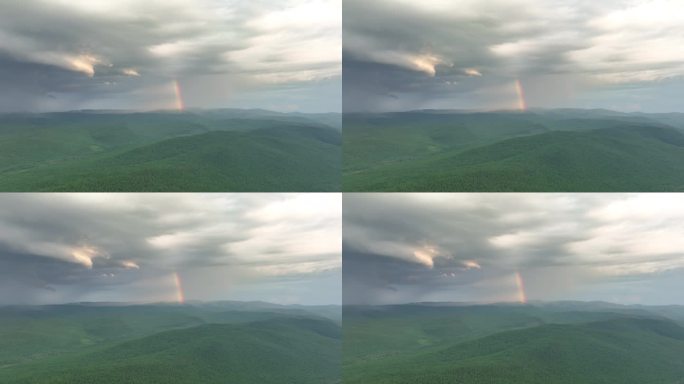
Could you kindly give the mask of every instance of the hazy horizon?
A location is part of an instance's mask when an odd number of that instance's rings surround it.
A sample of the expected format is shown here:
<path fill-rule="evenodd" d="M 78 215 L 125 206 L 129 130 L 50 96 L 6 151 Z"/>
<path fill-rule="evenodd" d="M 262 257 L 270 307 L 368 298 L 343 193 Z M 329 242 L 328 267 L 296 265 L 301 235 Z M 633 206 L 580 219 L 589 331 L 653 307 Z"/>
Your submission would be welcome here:
<path fill-rule="evenodd" d="M 210 108 L 196 107 L 180 110 L 171 108 L 163 109 L 119 109 L 115 108 L 111 109 L 73 109 L 54 111 L 31 111 L 27 110 L 23 111 L 19 110 L 15 111 L 0 111 L 0 115 L 15 114 L 48 114 L 71 113 L 119 113 L 123 114 L 128 113 L 173 113 L 177 114 L 210 111 L 231 111 L 242 112 L 259 111 L 279 114 L 290 115 L 299 114 L 306 115 L 335 114 L 340 115 L 343 113 L 334 111 L 324 112 L 311 112 L 289 111 L 280 111 L 269 109 L 255 107 L 245 108 L 223 107 L 212 107 Z"/>
<path fill-rule="evenodd" d="M 210 111 L 234 111 L 238 112 L 260 111 L 286 115 L 300 114 L 305 115 L 334 114 L 332 115 L 359 114 L 374 114 L 397 113 L 423 112 L 484 113 L 520 113 L 520 114 L 551 111 L 602 111 L 628 115 L 633 114 L 637 115 L 640 114 L 652 115 L 665 114 L 684 114 L 684 111 L 654 112 L 632 111 L 623 111 L 605 108 L 546 107 L 530 107 L 525 110 L 500 108 L 484 109 L 453 109 L 431 108 L 380 111 L 362 110 L 347 112 L 334 111 L 320 112 L 281 111 L 270 109 L 255 107 L 247 107 L 243 108 L 235 107 L 194 107 L 178 110 L 173 108 L 161 109 L 75 109 L 55 111 L 0 111 L 0 115 L 13 114 L 38 114 L 71 113 L 166 113 L 178 113 L 176 114 Z"/>
<path fill-rule="evenodd" d="M 552 304 L 572 304 L 576 303 L 587 304 L 603 304 L 622 307 L 666 307 L 670 306 L 679 307 L 684 307 L 684 303 L 680 304 L 627 304 L 598 300 L 566 300 L 561 299 L 557 300 L 530 300 L 526 302 L 506 301 L 477 302 L 457 301 L 424 301 L 406 302 L 386 304 L 343 304 L 343 306 L 356 306 L 363 307 L 365 306 L 374 307 L 414 305 L 437 306 L 441 305 L 450 306 L 482 306 L 495 305 L 518 306 L 528 306 Z"/>
<path fill-rule="evenodd" d="M 518 113 L 523 114 L 544 111 L 602 111 L 628 115 L 633 114 L 645 114 L 649 115 L 668 114 L 684 114 L 684 111 L 645 112 L 643 111 L 623 111 L 612 109 L 596 107 L 597 108 L 558 107 L 530 107 L 524 110 L 513 108 L 505 109 L 507 108 L 478 109 L 474 108 L 470 109 L 463 109 L 433 108 L 411 109 L 376 111 L 366 110 L 348 111 L 341 114 L 376 114 L 399 113 L 422 112 L 443 112 L 466 113 Z"/>
<path fill-rule="evenodd" d="M 211 304 L 225 303 L 226 304 L 238 303 L 243 304 L 263 304 L 286 307 L 313 307 L 326 306 L 341 307 L 342 303 L 318 304 L 301 304 L 297 303 L 283 304 L 275 302 L 260 300 L 237 300 L 220 299 L 216 300 L 186 300 L 183 302 L 178 302 L 177 300 L 161 301 L 81 301 L 67 302 L 52 304 L 0 304 L 0 308 L 5 307 L 14 307 L 18 306 L 25 307 L 63 306 L 76 305 L 81 305 L 86 306 L 90 305 L 97 306 L 135 306 L 158 305 L 180 305 Z"/>
<path fill-rule="evenodd" d="M 285 304 L 271 301 L 259 300 L 238 300 L 222 299 L 210 300 L 188 299 L 181 303 L 176 300 L 160 301 L 81 301 L 67 302 L 52 304 L 0 304 L 0 307 L 12 307 L 17 306 L 30 307 L 82 305 L 105 306 L 109 305 L 117 306 L 173 305 L 218 304 L 232 304 L 236 303 L 243 304 L 262 304 L 286 307 L 311 307 L 330 306 L 334 307 L 353 306 L 380 306 L 424 305 L 429 306 L 435 305 L 472 306 L 504 305 L 509 306 L 528 306 L 554 304 L 603 304 L 622 307 L 684 307 L 684 303 L 662 304 L 650 304 L 622 303 L 600 300 L 573 300 L 569 299 L 547 300 L 529 300 L 525 302 L 510 301 L 411 301 L 398 303 L 382 304 L 357 304 L 327 303 L 311 304 L 289 303 Z"/>

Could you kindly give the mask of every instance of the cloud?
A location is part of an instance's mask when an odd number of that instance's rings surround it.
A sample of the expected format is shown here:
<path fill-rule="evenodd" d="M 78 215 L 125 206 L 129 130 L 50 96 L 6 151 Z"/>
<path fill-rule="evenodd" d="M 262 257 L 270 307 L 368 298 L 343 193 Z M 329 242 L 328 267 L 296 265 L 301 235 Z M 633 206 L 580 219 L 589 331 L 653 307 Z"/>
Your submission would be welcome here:
<path fill-rule="evenodd" d="M 467 269 L 481 269 L 481 266 L 476 261 L 472 260 L 467 260 L 463 262 L 464 267 Z"/>
<path fill-rule="evenodd" d="M 30 76 L 41 91 L 31 89 L 21 82 L 11 83 L 12 87 L 23 91 L 34 101 L 31 110 L 44 110 L 98 106 L 102 108 L 155 108 L 152 89 L 179 79 L 188 84 L 208 76 L 222 79 L 220 86 L 230 82 L 232 89 L 255 92 L 279 86 L 308 90 L 310 100 L 316 98 L 311 85 L 324 82 L 340 82 L 341 60 L 341 0 L 302 0 L 243 2 L 228 2 L 220 0 L 178 1 L 121 1 L 117 3 L 94 1 L 31 0 L 6 2 L 0 15 L 0 55 L 9 63 L 0 62 L 0 69 L 15 76 Z M 230 102 L 219 90 L 209 87 L 203 94 L 214 95 L 213 103 L 187 95 L 189 105 L 198 107 L 225 106 Z M 146 91 L 146 105 L 136 101 L 126 103 L 126 96 Z M 64 104 L 39 102 L 47 91 Z M 18 108 L 13 105 L 0 103 L 0 110 L 12 111 Z M 331 100 L 327 110 L 340 110 Z M 264 95 L 264 103 L 270 99 Z"/>
<path fill-rule="evenodd" d="M 122 266 L 128 269 L 140 269 L 139 265 L 136 263 L 130 260 L 123 260 L 121 263 Z"/>
<path fill-rule="evenodd" d="M 125 68 L 121 70 L 123 74 L 129 76 L 140 76 L 139 72 L 137 70 L 130 68 Z"/>
<path fill-rule="evenodd" d="M 684 274 L 684 245 L 681 239 L 684 232 L 682 199 L 679 195 L 619 194 L 368 194 L 344 196 L 344 298 L 347 303 L 374 303 L 431 300 L 482 301 L 506 301 L 518 298 L 517 273 L 523 277 L 530 298 L 548 300 L 581 298 L 629 301 L 614 295 L 618 287 L 629 281 L 652 282 L 657 285 L 661 276 L 669 273 Z M 642 295 L 642 299 L 662 302 L 681 302 L 672 292 L 659 292 L 658 295 Z"/>
<path fill-rule="evenodd" d="M 530 92 L 531 105 L 537 107 L 579 106 L 629 108 L 621 101 L 638 90 L 646 95 L 653 89 L 665 92 L 664 84 L 676 83 L 681 95 L 684 72 L 684 56 L 676 47 L 684 45 L 684 5 L 678 0 L 657 0 L 645 2 L 614 0 L 600 2 L 565 0 L 534 1 L 530 0 L 458 1 L 431 0 L 417 3 L 400 0 L 380 0 L 371 5 L 359 0 L 349 0 L 344 2 L 344 73 L 345 110 L 397 110 L 431 108 L 501 109 L 512 107 L 498 100 L 480 97 L 479 90 L 502 87 L 519 79 L 524 85 L 545 82 L 545 90 L 575 84 L 570 93 L 549 100 L 544 92 Z M 607 101 L 596 97 L 608 89 L 620 94 Z M 645 103 L 644 109 L 660 110 L 654 101 Z"/>
<path fill-rule="evenodd" d="M 466 68 L 465 70 L 464 68 L 464 73 L 469 76 L 473 76 L 480 77 L 482 76 L 482 73 L 477 70 L 478 69 L 470 68 Z"/>
<path fill-rule="evenodd" d="M 202 299 L 231 297 L 227 286 L 266 281 L 275 284 L 281 279 L 301 281 L 303 285 L 324 275 L 339 278 L 341 246 L 340 196 L 333 194 L 207 194 L 11 194 L 0 197 L 0 302 L 14 302 L 14 296 L 19 289 L 23 292 L 21 300 L 30 302 L 75 301 L 119 294 L 119 300 L 169 300 L 142 291 L 128 297 L 124 292 L 136 287 L 148 286 L 147 281 L 156 281 L 168 287 L 173 274 L 187 277 L 204 275 L 210 269 L 224 277 L 225 284 L 216 283 L 211 296 L 201 296 L 207 289 L 190 284 L 186 287 L 190 298 Z M 328 297 L 334 297 L 337 292 L 327 292 Z"/>

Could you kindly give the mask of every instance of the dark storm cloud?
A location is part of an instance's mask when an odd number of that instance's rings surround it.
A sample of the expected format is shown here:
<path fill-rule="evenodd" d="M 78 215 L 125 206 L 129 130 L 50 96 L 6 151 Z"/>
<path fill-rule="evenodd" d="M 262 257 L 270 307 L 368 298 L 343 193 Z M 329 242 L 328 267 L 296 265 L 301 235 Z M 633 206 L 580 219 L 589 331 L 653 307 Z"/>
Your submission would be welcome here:
<path fill-rule="evenodd" d="M 0 111 L 29 110 L 50 110 L 76 108 L 126 108 L 135 109 L 168 108 L 173 105 L 173 80 L 188 86 L 207 78 L 213 79 L 201 92 L 187 92 L 184 96 L 189 106 L 202 107 L 229 106 L 240 101 L 239 93 L 247 91 L 254 93 L 285 85 L 309 92 L 296 109 L 339 110 L 339 99 L 323 107 L 309 103 L 320 102 L 315 85 L 322 82 L 340 85 L 341 6 L 339 0 L 306 0 L 237 2 L 228 0 L 172 1 L 86 1 L 33 0 L 4 2 L 0 14 L 0 69 L 4 95 L 0 100 Z M 274 100 L 264 95 L 252 107 Z M 24 102 L 12 102 L 12 94 L 19 94 Z"/>
<path fill-rule="evenodd" d="M 135 301 L 168 300 L 175 272 L 187 280 L 186 293 L 191 299 L 237 298 L 230 290 L 243 284 L 296 282 L 311 289 L 311 281 L 339 278 L 340 260 L 339 238 L 340 228 L 339 195 L 288 195 L 108 194 L 4 194 L 0 200 L 0 303 L 49 302 L 114 299 Z M 317 298 L 331 301 L 340 291 L 318 292 Z M 308 301 L 305 291 L 301 289 L 292 301 Z M 260 292 L 256 288 L 243 294 L 258 298 Z"/>
<path fill-rule="evenodd" d="M 621 285 L 637 281 L 657 282 L 663 273 L 684 273 L 684 260 L 681 219 L 684 211 L 666 209 L 683 201 L 676 195 L 649 196 L 644 195 L 428 194 L 371 194 L 344 196 L 344 300 L 348 303 L 390 303 L 429 300 L 468 301 L 501 301 L 518 300 L 520 293 L 516 275 L 521 274 L 531 299 L 586 298 L 629 302 L 637 295 L 619 295 Z M 680 300 L 671 292 L 660 292 L 642 300 Z"/>
<path fill-rule="evenodd" d="M 515 83 L 519 80 L 526 92 L 528 104 L 541 107 L 572 106 L 659 110 L 651 99 L 669 100 L 657 93 L 667 84 L 675 83 L 680 96 L 683 88 L 679 80 L 684 74 L 684 56 L 673 48 L 682 45 L 682 3 L 672 0 L 660 0 L 644 3 L 616 0 L 601 2 L 566 0 L 424 1 L 382 0 L 371 3 L 351 0 L 344 2 L 344 108 L 348 111 L 375 111 L 438 108 L 468 109 L 518 108 L 518 97 Z M 635 87 L 648 99 L 635 102 L 631 97 Z M 603 89 L 614 89 L 613 96 L 600 100 L 598 95 Z"/>

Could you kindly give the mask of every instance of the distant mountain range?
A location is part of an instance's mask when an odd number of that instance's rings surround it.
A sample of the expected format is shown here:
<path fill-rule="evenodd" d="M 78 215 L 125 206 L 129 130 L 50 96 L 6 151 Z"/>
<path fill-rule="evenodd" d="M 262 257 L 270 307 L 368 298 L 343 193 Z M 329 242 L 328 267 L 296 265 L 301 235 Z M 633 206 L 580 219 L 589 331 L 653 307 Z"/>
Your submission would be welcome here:
<path fill-rule="evenodd" d="M 335 191 L 340 189 L 341 145 L 341 114 L 287 114 L 258 110 L 195 110 L 184 112 L 132 112 L 84 111 L 40 114 L 23 114 L 17 113 L 0 115 L 0 191 L 230 191 L 282 191 L 286 192 Z"/>
<path fill-rule="evenodd" d="M 657 114 L 625 113 L 603 110 L 558 109 L 547 110 L 482 112 L 439 111 L 435 110 L 371 114 L 345 114 L 343 146 L 344 157 L 343 174 L 343 190 L 348 191 L 561 191 L 567 192 L 594 191 L 684 191 L 684 113 Z"/>

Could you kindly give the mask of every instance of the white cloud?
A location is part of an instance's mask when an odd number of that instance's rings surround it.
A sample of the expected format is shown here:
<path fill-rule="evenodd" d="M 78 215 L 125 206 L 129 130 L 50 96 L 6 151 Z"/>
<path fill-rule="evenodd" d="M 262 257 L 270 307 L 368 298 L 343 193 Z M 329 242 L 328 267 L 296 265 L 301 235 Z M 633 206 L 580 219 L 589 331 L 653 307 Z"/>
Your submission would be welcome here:
<path fill-rule="evenodd" d="M 434 268 L 434 259 L 439 256 L 439 252 L 437 248 L 429 245 L 425 245 L 420 248 L 413 251 L 413 255 L 418 263 L 424 264 L 426 266 L 430 268 Z"/>
<path fill-rule="evenodd" d="M 94 247 L 88 246 L 80 246 L 72 250 L 71 254 L 75 260 L 77 262 L 85 266 L 91 270 L 93 266 L 93 258 L 100 256 L 100 251 Z"/>
<path fill-rule="evenodd" d="M 140 73 L 136 70 L 132 68 L 124 68 L 122 71 L 123 74 L 129 76 L 140 76 Z"/>
<path fill-rule="evenodd" d="M 442 258 L 441 268 L 446 268 L 448 274 L 457 266 L 461 269 L 480 269 L 483 262 L 489 267 L 511 271 L 532 268 L 581 268 L 585 276 L 651 274 L 684 267 L 684 199 L 678 194 L 610 194 L 606 195 L 530 194 L 481 195 L 476 198 L 471 194 L 440 194 L 434 198 L 425 198 L 419 194 L 407 194 L 395 196 L 381 195 L 376 198 L 349 198 L 346 206 L 345 241 L 353 251 L 371 255 L 380 255 L 437 269 L 436 259 Z"/>
<path fill-rule="evenodd" d="M 48 92 L 59 95 L 63 103 L 81 103 L 71 108 L 106 108 L 110 104 L 116 104 L 115 108 L 157 108 L 160 104 L 154 94 L 157 87 L 180 78 L 185 85 L 198 81 L 198 97 L 188 97 L 189 105 L 204 107 L 225 107 L 229 101 L 239 106 L 251 98 L 240 99 L 243 90 L 267 99 L 273 98 L 268 92 L 286 85 L 306 95 L 304 110 L 312 104 L 323 105 L 325 101 L 313 99 L 321 82 L 339 85 L 341 72 L 341 0 L 301 0 L 242 2 L 215 0 L 181 1 L 98 1 L 28 0 L 21 3 L 3 5 L 3 11 L 0 15 L 0 65 L 3 71 L 25 72 L 37 70 L 48 75 L 31 77 L 41 84 L 36 87 L 40 92 L 19 81 L 13 86 L 27 91 L 27 98 L 43 100 Z M 208 86 L 201 81 L 207 77 L 223 79 Z M 52 97 L 40 104 L 59 105 Z M 231 87 L 227 98 L 224 88 L 226 83 Z M 117 85 L 107 89 L 97 84 Z M 140 107 L 140 98 L 145 98 L 144 107 Z"/>
<path fill-rule="evenodd" d="M 125 260 L 121 262 L 122 266 L 127 269 L 140 269 L 140 267 L 138 264 L 131 260 Z"/>
<path fill-rule="evenodd" d="M 360 194 L 345 197 L 344 239 L 345 243 L 345 300 L 350 303 L 409 302 L 428 300 L 497 301 L 521 300 L 523 284 L 526 296 L 536 300 L 609 300 L 624 302 L 633 291 L 624 290 L 626 285 L 653 286 L 653 291 L 640 291 L 649 302 L 682 302 L 675 290 L 662 290 L 663 286 L 684 274 L 684 196 L 678 194 L 451 194 Z"/>
<path fill-rule="evenodd" d="M 476 69 L 474 68 L 466 68 L 464 71 L 465 74 L 469 76 L 480 77 L 482 76 L 482 73 Z"/>
<path fill-rule="evenodd" d="M 467 269 L 481 269 L 481 267 L 479 263 L 477 261 L 473 260 L 467 260 L 463 262 L 464 267 Z"/>
<path fill-rule="evenodd" d="M 243 269 L 264 270 L 279 269 L 283 275 L 289 270 L 319 272 L 341 264 L 341 204 L 339 194 L 265 194 L 261 195 L 183 194 L 65 194 L 57 196 L 46 196 L 27 194 L 9 202 L 6 198 L 0 200 L 0 247 L 24 254 L 40 256 L 82 265 L 90 269 L 104 268 L 103 273 L 108 273 L 111 267 L 137 271 L 143 264 L 147 270 L 165 271 L 204 265 L 241 265 Z M 40 218 L 42 225 L 33 223 Z"/>
<path fill-rule="evenodd" d="M 500 109 L 513 107 L 501 100 L 511 100 L 506 91 L 495 91 L 518 80 L 529 87 L 528 101 L 532 107 L 602 108 L 666 112 L 678 108 L 671 100 L 679 94 L 684 76 L 684 50 L 678 48 L 684 46 L 684 3 L 677 0 L 634 1 L 630 0 L 585 1 L 565 0 L 414 1 L 402 0 L 381 0 L 370 3 L 362 0 L 347 0 L 345 4 L 344 40 L 345 61 L 347 65 L 344 92 L 349 95 L 344 108 L 350 111 L 384 111 L 432 108 L 463 109 Z M 637 96 L 641 97 L 637 103 L 630 99 Z"/>
<path fill-rule="evenodd" d="M 246 73 L 253 73 L 255 79 L 269 83 L 312 81 L 338 76 L 341 71 L 341 39 L 342 17 L 341 0 L 313 0 L 309 1 L 291 2 L 289 6 L 267 10 L 245 24 L 255 32 L 248 40 L 245 48 L 227 52 L 224 57 Z"/>

